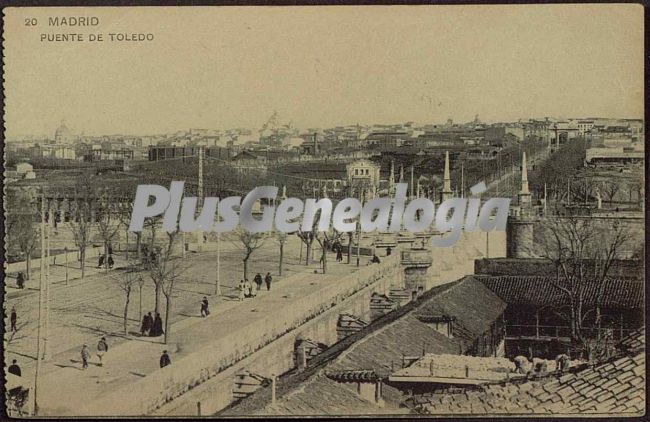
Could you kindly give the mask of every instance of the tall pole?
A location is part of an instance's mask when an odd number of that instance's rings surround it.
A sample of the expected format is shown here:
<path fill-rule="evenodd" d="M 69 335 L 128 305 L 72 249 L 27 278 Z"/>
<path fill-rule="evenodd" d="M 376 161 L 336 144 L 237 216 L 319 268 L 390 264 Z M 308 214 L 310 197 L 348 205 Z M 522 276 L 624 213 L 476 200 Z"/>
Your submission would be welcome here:
<path fill-rule="evenodd" d="M 203 158 L 204 152 L 202 146 L 199 146 L 199 150 L 198 152 L 199 156 L 198 165 L 198 208 L 202 211 L 204 194 L 203 183 Z M 204 243 L 204 238 L 202 230 L 199 234 L 200 238 L 199 239 L 199 243 Z"/>
<path fill-rule="evenodd" d="M 465 163 L 461 162 L 461 198 L 464 198 L 464 164 Z"/>
<path fill-rule="evenodd" d="M 68 284 L 69 277 L 68 268 L 68 252 L 67 245 L 65 248 L 64 246 L 65 265 L 65 281 L 66 287 Z"/>
<path fill-rule="evenodd" d="M 45 228 L 46 232 L 46 256 L 45 267 L 46 271 L 44 281 L 45 279 L 45 333 L 43 341 L 43 359 L 47 361 L 50 356 L 48 345 L 49 335 L 49 323 L 50 317 L 49 313 L 50 309 L 49 305 L 50 303 L 50 256 L 51 248 L 50 239 L 51 237 L 50 224 L 48 223 Z"/>
<path fill-rule="evenodd" d="M 361 232 L 360 215 L 359 218 L 357 230 L 357 267 L 361 266 L 360 265 L 360 256 L 361 236 Z M 359 192 L 360 197 L 360 201 L 363 206 L 363 189 L 360 189 L 360 194 Z"/>
<path fill-rule="evenodd" d="M 413 198 L 414 196 L 414 191 L 413 193 L 414 185 L 414 168 L 412 164 L 410 171 L 410 197 Z"/>
<path fill-rule="evenodd" d="M 220 276 L 220 264 L 221 246 L 221 242 L 220 240 L 221 234 L 218 230 L 216 234 L 217 238 L 217 263 L 216 278 L 215 295 L 219 296 L 221 295 Z M 220 216 L 218 206 L 217 209 L 217 223 L 220 219 Z"/>
<path fill-rule="evenodd" d="M 41 362 L 41 326 L 44 301 L 43 286 L 44 266 L 45 244 L 45 199 L 42 195 L 41 202 L 41 247 L 40 262 L 39 285 L 39 310 L 38 315 L 37 338 L 36 367 L 34 382 L 34 404 L 33 411 L 35 417 L 38 413 L 37 395 L 38 393 L 38 380 L 40 372 Z"/>

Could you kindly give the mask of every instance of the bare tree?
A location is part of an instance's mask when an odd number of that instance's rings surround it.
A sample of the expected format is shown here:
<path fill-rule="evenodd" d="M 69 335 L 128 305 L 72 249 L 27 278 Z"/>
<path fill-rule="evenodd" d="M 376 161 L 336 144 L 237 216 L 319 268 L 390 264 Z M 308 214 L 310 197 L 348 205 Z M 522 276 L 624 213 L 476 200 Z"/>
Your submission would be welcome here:
<path fill-rule="evenodd" d="M 97 221 L 97 231 L 104 245 L 104 257 L 106 258 L 104 261 L 105 269 L 109 268 L 108 258 L 109 254 L 109 245 L 114 241 L 117 236 L 121 223 L 120 215 L 122 211 L 119 205 L 110 195 L 106 190 L 98 194 L 99 211 Z"/>
<path fill-rule="evenodd" d="M 185 269 L 181 266 L 182 260 L 177 257 L 173 256 L 173 245 L 176 240 L 178 232 L 167 233 L 168 237 L 167 247 L 162 249 L 157 259 L 152 262 L 150 272 L 150 276 L 158 289 L 162 292 L 165 297 L 165 327 L 164 342 L 167 343 L 171 336 L 170 329 L 170 325 L 175 283 Z"/>
<path fill-rule="evenodd" d="M 620 189 L 620 185 L 619 183 L 608 181 L 610 182 L 602 182 L 601 187 L 602 185 L 602 187 L 601 191 L 605 194 L 606 198 L 606 201 L 609 203 L 613 202 L 614 198 L 619 191 Z"/>
<path fill-rule="evenodd" d="M 328 230 L 330 231 L 324 232 L 326 231 L 321 232 L 315 231 L 315 237 L 319 244 L 322 250 L 321 261 L 323 272 L 324 275 L 327 271 L 327 252 L 334 243 L 342 237 L 342 233 L 337 231 L 333 229 Z"/>
<path fill-rule="evenodd" d="M 349 233 L 348 231 L 348 241 L 347 260 L 347 264 L 351 264 L 352 248 L 354 232 L 350 231 Z M 357 246 L 360 247 L 360 245 Z"/>
<path fill-rule="evenodd" d="M 582 202 L 586 204 L 593 198 L 595 189 L 594 182 L 588 178 L 585 177 L 578 179 L 576 183 L 572 184 L 571 189 L 571 195 L 573 200 L 577 203 Z"/>
<path fill-rule="evenodd" d="M 248 279 L 248 263 L 250 258 L 254 251 L 262 247 L 266 237 L 264 233 L 252 233 L 240 227 L 235 230 L 236 239 L 234 242 L 236 246 L 243 250 L 244 254 L 242 259 L 244 266 L 244 279 Z"/>
<path fill-rule="evenodd" d="M 617 222 L 605 227 L 600 227 L 592 217 L 571 215 L 567 216 L 547 218 L 541 232 L 542 257 L 552 262 L 556 269 L 556 274 L 550 284 L 564 294 L 568 306 L 556 309 L 556 313 L 569 323 L 572 342 L 585 351 L 589 357 L 593 357 L 600 344 L 601 330 L 596 330 L 596 337 L 593 336 L 593 328 L 599 328 L 602 320 L 601 307 L 605 288 L 609 278 L 609 273 L 613 263 L 622 253 L 622 249 L 630 238 L 628 230 Z M 586 327 L 588 320 L 591 327 Z"/>
<path fill-rule="evenodd" d="M 296 233 L 299 238 L 306 246 L 306 254 L 305 265 L 309 265 L 312 252 L 312 246 L 315 239 L 313 228 L 311 231 L 303 231 L 301 227 Z"/>
<path fill-rule="evenodd" d="M 91 218 L 90 204 L 85 201 L 81 201 L 78 205 L 74 216 L 69 220 L 69 226 L 72 233 L 75 244 L 79 250 L 79 254 L 81 277 L 83 280 L 85 273 L 86 249 L 90 243 L 91 225 L 90 217 Z"/>
<path fill-rule="evenodd" d="M 116 273 L 111 276 L 112 279 L 116 281 L 119 287 L 123 292 L 125 296 L 125 301 L 123 311 L 123 332 L 126 336 L 128 333 L 128 310 L 130 302 L 130 298 L 133 288 L 141 282 L 142 278 L 138 271 L 138 266 L 134 263 L 130 263 L 127 267 L 124 272 Z"/>
<path fill-rule="evenodd" d="M 125 259 L 129 262 L 129 230 L 130 220 L 132 212 L 133 207 L 133 203 L 126 201 L 120 201 L 117 206 L 117 217 L 119 220 L 119 224 L 123 226 L 125 230 Z M 139 249 L 141 237 L 141 232 L 135 232 L 136 236 L 136 255 L 137 261 L 135 262 L 141 263 L 140 251 Z"/>
<path fill-rule="evenodd" d="M 8 210 L 6 221 L 6 228 L 8 236 L 8 244 L 7 249 L 17 248 L 21 255 L 26 259 L 25 277 L 28 281 L 31 271 L 31 258 L 40 240 L 40 233 L 37 222 L 39 214 L 37 209 L 34 195 L 29 191 L 21 189 L 20 190 L 10 189 L 7 196 Z"/>
<path fill-rule="evenodd" d="M 283 266 L 284 252 L 284 246 L 287 240 L 288 240 L 288 236 L 286 233 L 278 231 L 275 235 L 275 240 L 278 242 L 279 246 L 279 270 L 278 275 L 282 275 Z"/>

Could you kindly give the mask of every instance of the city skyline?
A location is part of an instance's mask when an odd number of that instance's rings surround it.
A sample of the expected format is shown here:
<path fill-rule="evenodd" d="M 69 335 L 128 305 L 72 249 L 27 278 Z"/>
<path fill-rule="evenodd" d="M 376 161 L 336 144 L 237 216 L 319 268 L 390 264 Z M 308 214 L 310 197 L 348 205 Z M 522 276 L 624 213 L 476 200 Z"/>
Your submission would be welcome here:
<path fill-rule="evenodd" d="M 142 10 L 126 8 L 120 13 L 80 8 L 101 17 L 101 31 L 153 32 L 160 41 L 143 44 L 106 43 L 99 47 L 80 44 L 39 44 L 37 37 L 16 37 L 6 40 L 6 104 L 5 111 L 6 139 L 28 134 L 38 136 L 52 134 L 63 118 L 76 133 L 141 135 L 167 133 L 189 128 L 260 128 L 273 109 L 298 128 L 401 122 L 443 123 L 448 117 L 460 122 L 471 121 L 477 113 L 484 122 L 511 121 L 536 116 L 642 118 L 643 112 L 643 26 L 641 9 L 631 5 L 528 5 L 524 6 L 438 7 L 387 7 L 350 9 L 337 7 L 301 8 L 212 8 L 197 16 L 177 7 L 148 10 L 146 21 Z M 75 28 L 77 32 L 93 32 L 86 28 Z"/>

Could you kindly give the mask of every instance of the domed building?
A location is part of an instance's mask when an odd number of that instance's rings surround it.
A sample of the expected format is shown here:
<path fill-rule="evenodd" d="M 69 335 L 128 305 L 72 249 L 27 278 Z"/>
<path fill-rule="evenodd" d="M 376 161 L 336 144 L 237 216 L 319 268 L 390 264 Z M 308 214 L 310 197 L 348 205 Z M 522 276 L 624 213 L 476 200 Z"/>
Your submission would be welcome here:
<path fill-rule="evenodd" d="M 73 141 L 73 135 L 71 130 L 65 125 L 65 121 L 62 121 L 60 126 L 56 129 L 55 134 L 55 142 L 58 143 L 69 143 Z"/>

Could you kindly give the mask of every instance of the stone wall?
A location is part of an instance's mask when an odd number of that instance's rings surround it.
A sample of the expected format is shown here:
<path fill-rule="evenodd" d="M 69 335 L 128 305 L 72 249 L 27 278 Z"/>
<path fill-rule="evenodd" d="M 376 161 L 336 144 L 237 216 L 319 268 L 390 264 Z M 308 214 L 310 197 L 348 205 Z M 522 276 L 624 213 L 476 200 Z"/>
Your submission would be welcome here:
<path fill-rule="evenodd" d="M 489 259 L 478 259 L 474 262 L 475 267 L 474 273 L 478 275 L 505 276 L 548 276 L 556 273 L 556 269 L 555 264 L 548 260 L 536 258 L 521 259 L 507 258 L 491 258 Z M 636 260 L 614 260 L 609 272 L 609 276 L 617 278 L 642 278 L 644 269 L 642 261 Z M 588 262 L 587 267 L 588 271 L 591 266 Z"/>
<path fill-rule="evenodd" d="M 212 387 L 206 397 L 211 398 L 206 402 L 205 409 L 213 413 L 230 403 L 235 372 L 244 368 L 267 376 L 272 373 L 281 374 L 293 366 L 293 346 L 296 338 L 308 327 L 310 331 L 305 335 L 331 345 L 336 339 L 336 322 L 339 312 L 349 312 L 369 319 L 369 310 L 370 297 L 373 292 L 387 293 L 392 283 L 402 283 L 402 271 L 398 256 L 384 259 L 381 264 L 366 266 L 326 287 L 294 302 L 277 315 L 277 318 L 267 319 L 261 327 L 259 322 L 241 327 L 224 338 L 215 339 L 215 342 L 173 363 L 172 365 L 155 372 L 137 382 L 89 404 L 79 411 L 79 415 L 103 414 L 119 416 L 119 415 L 148 415 L 190 390 L 197 388 L 209 380 Z M 117 415 L 114 403 L 119 401 L 122 404 Z M 335 307 L 335 309 L 325 315 L 324 318 L 314 318 Z M 253 353 L 266 345 L 264 353 Z M 196 403 L 184 397 L 182 403 Z M 196 414 L 188 409 L 181 414 Z"/>

